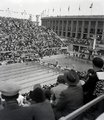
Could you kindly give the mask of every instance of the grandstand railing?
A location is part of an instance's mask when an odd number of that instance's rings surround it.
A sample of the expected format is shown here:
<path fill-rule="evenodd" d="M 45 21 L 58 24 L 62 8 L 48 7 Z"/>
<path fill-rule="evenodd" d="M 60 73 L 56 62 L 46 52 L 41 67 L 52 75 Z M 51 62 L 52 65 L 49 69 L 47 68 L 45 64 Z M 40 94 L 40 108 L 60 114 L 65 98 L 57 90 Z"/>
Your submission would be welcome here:
<path fill-rule="evenodd" d="M 58 120 L 71 120 L 75 118 L 79 115 L 83 113 L 84 112 L 97 103 L 104 99 L 104 95 L 102 95 L 100 96 L 88 103 L 84 105 L 78 109 L 68 115 L 64 117 L 62 117 Z M 103 107 L 103 106 L 102 105 L 102 107 Z"/>

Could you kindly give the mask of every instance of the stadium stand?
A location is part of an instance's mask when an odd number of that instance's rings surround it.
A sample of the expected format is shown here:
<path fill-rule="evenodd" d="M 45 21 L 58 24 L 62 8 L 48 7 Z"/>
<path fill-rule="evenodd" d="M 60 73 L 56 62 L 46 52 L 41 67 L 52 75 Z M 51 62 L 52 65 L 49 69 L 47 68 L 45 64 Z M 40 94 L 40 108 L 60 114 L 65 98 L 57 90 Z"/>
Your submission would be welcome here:
<path fill-rule="evenodd" d="M 41 26 L 35 26 L 33 22 L 28 20 L 23 19 L 19 19 L 11 18 L 0 17 L 0 52 L 1 50 L 0 54 L 1 54 L 0 59 L 1 61 L 8 60 L 12 61 L 8 63 L 17 62 L 26 61 L 23 59 L 26 59 L 25 55 L 28 54 L 34 54 L 34 57 L 37 53 L 40 57 L 51 54 L 57 54 L 57 48 L 60 48 L 62 43 L 62 42 L 58 36 L 51 30 Z"/>

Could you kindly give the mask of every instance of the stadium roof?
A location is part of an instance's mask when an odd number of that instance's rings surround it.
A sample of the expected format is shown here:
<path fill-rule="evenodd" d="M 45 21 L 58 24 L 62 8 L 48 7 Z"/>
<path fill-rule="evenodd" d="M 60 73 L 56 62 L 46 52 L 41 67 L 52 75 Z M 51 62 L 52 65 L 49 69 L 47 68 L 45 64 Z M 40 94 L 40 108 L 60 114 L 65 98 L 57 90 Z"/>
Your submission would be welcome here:
<path fill-rule="evenodd" d="M 71 16 L 53 16 L 43 17 L 40 19 L 49 19 L 53 18 L 51 19 L 56 18 L 54 19 L 59 18 L 59 19 L 62 18 L 70 18 L 75 19 L 73 18 L 77 19 L 75 18 L 84 19 L 82 18 L 89 19 L 87 18 L 93 19 L 97 18 L 98 19 L 104 19 L 104 15 L 75 15 Z"/>

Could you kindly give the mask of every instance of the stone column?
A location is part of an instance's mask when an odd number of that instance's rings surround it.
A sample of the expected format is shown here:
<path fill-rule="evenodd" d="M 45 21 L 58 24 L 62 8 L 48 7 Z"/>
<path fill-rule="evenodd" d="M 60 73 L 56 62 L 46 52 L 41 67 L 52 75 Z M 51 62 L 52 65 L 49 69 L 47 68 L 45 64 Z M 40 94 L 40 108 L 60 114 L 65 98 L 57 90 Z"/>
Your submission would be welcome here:
<path fill-rule="evenodd" d="M 72 37 L 72 33 L 73 25 L 73 20 L 71 20 L 71 26 L 70 37 Z"/>
<path fill-rule="evenodd" d="M 78 19 L 76 22 L 76 27 L 75 38 L 77 38 L 78 28 Z"/>
<path fill-rule="evenodd" d="M 104 45 L 104 21 L 103 23 L 103 29 L 102 38 L 102 42 Z"/>
<path fill-rule="evenodd" d="M 90 36 L 90 31 L 91 25 L 91 21 L 89 21 L 88 30 L 87 38 L 91 37 Z"/>
<path fill-rule="evenodd" d="M 52 22 L 51 28 L 53 31 L 53 19 Z"/>
<path fill-rule="evenodd" d="M 68 27 L 68 19 L 66 22 L 66 36 L 65 36 L 67 39 Z"/>
<path fill-rule="evenodd" d="M 60 20 L 58 20 L 58 36 L 59 34 L 59 26 Z"/>
<path fill-rule="evenodd" d="M 97 31 L 98 25 L 98 21 L 96 21 L 95 28 L 95 37 L 97 35 Z"/>
<path fill-rule="evenodd" d="M 63 21 L 65 20 L 62 20 L 62 28 L 61 33 L 61 37 L 63 37 L 63 28 L 64 22 Z"/>
<path fill-rule="evenodd" d="M 54 32 L 56 32 L 56 19 L 54 25 L 55 27 Z"/>
<path fill-rule="evenodd" d="M 84 21 L 82 21 L 81 33 L 81 39 L 83 39 L 84 29 Z"/>

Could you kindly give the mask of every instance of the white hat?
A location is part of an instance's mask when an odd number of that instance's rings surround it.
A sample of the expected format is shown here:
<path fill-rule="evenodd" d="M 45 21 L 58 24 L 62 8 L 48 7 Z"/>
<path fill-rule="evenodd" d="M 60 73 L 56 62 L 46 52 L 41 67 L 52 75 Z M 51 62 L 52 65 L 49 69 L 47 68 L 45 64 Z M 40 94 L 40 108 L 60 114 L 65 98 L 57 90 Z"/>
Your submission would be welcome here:
<path fill-rule="evenodd" d="M 1 87 L 0 85 L 0 90 L 3 95 L 8 96 L 13 96 L 17 94 L 20 90 L 20 86 L 13 82 L 12 83 L 8 82 L 3 82 L 5 83 L 2 83 Z"/>

